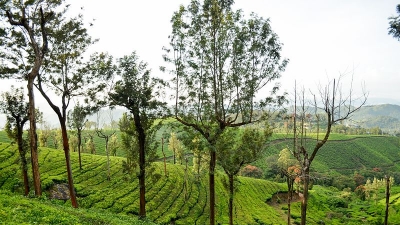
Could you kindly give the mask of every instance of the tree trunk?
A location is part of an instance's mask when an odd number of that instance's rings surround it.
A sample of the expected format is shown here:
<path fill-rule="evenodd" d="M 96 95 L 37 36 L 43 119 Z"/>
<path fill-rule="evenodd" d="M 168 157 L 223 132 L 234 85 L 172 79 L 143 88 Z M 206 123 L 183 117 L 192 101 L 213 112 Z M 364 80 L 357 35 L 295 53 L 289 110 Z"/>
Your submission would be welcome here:
<path fill-rule="evenodd" d="M 164 140 L 162 137 L 162 152 L 164 160 L 164 168 L 165 176 L 167 176 L 167 172 L 166 161 L 166 156 L 164 150 Z"/>
<path fill-rule="evenodd" d="M 110 173 L 111 173 L 110 170 L 110 160 L 109 156 L 108 143 L 109 137 L 107 136 L 105 136 L 105 141 L 106 141 L 105 145 L 105 149 L 107 158 L 107 180 L 111 180 Z"/>
<path fill-rule="evenodd" d="M 308 166 L 304 171 L 303 177 L 304 175 L 303 182 L 304 180 L 303 189 L 303 198 L 301 206 L 301 225 L 306 225 L 306 217 L 308 201 L 309 181 L 310 177 L 309 176 L 309 171 Z"/>
<path fill-rule="evenodd" d="M 185 201 L 186 201 L 189 195 L 188 194 L 188 159 L 186 155 L 185 157 L 185 167 L 184 182 L 184 188 L 185 194 L 184 192 Z"/>
<path fill-rule="evenodd" d="M 216 153 L 214 149 L 210 150 L 210 159 L 209 178 L 209 183 L 210 201 L 210 225 L 215 225 L 215 175 L 216 157 Z"/>
<path fill-rule="evenodd" d="M 68 180 L 70 195 L 71 203 L 74 208 L 76 208 L 79 206 L 78 205 L 75 192 L 72 174 L 72 172 L 70 160 L 70 156 L 69 147 L 68 138 L 65 121 L 60 117 L 59 118 L 62 132 L 63 146 L 63 147 L 65 155 L 66 165 Z"/>
<path fill-rule="evenodd" d="M 198 153 L 197 162 L 198 166 L 197 169 L 198 181 L 199 179 L 200 175 L 201 163 L 201 158 L 202 160 L 201 156 L 202 157 L 201 153 Z"/>
<path fill-rule="evenodd" d="M 17 120 L 17 136 L 18 148 L 20 156 L 21 162 L 22 172 L 24 183 L 24 194 L 26 197 L 29 193 L 29 184 L 27 168 L 26 152 L 23 145 L 23 129 L 21 124 Z"/>
<path fill-rule="evenodd" d="M 293 192 L 293 181 L 292 177 L 288 174 L 287 180 L 288 190 L 288 198 L 287 196 L 288 206 L 287 219 L 288 225 L 292 224 L 291 223 L 291 203 Z"/>
<path fill-rule="evenodd" d="M 36 196 L 41 196 L 42 194 L 40 176 L 38 158 L 38 142 L 36 128 L 36 120 L 35 103 L 33 87 L 33 83 L 36 76 L 32 76 L 32 72 L 28 76 L 28 82 L 27 89 L 28 87 L 29 105 L 29 115 L 30 127 L 29 134 L 30 138 L 31 158 L 32 173 L 33 175 L 33 181 L 35 193 Z"/>
<path fill-rule="evenodd" d="M 146 217 L 146 207 L 145 192 L 146 194 L 145 187 L 145 143 L 146 135 L 144 131 L 143 127 L 141 123 L 140 116 L 137 114 L 133 114 L 134 116 L 134 120 L 136 129 L 138 133 L 139 153 L 139 166 L 140 170 L 138 178 L 139 178 L 140 199 L 139 216 L 142 219 Z"/>
<path fill-rule="evenodd" d="M 234 179 L 233 175 L 229 174 L 228 173 L 229 181 L 229 224 L 232 225 L 233 225 L 233 208 L 234 192 Z"/>
<path fill-rule="evenodd" d="M 386 176 L 386 203 L 385 214 L 385 218 L 384 225 L 388 225 L 389 208 L 389 204 L 390 190 L 390 177 Z"/>
<path fill-rule="evenodd" d="M 81 135 L 81 131 L 79 128 L 77 133 L 78 137 L 78 150 L 79 166 L 80 170 L 82 170 L 81 155 L 81 138 L 82 140 Z"/>

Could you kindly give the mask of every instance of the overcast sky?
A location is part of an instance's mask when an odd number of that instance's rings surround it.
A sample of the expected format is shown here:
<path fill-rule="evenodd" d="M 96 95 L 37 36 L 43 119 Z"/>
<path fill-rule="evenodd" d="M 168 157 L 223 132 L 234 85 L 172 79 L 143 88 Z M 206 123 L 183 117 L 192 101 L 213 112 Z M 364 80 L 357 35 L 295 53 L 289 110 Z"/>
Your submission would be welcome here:
<path fill-rule="evenodd" d="M 308 88 L 324 82 L 329 78 L 337 77 L 341 73 L 354 71 L 354 85 L 357 92 L 363 82 L 369 94 L 368 104 L 400 104 L 400 42 L 388 35 L 388 17 L 396 15 L 396 6 L 400 2 L 393 0 L 326 0 L 322 1 L 314 0 L 236 0 L 234 8 L 243 10 L 246 15 L 254 12 L 265 18 L 270 18 L 272 28 L 284 45 L 282 55 L 290 60 L 286 70 L 279 81 L 283 90 L 291 92 L 294 85 L 294 80 Z M 188 5 L 189 0 L 79 0 L 70 0 L 71 8 L 70 14 L 79 14 L 81 6 L 87 23 L 95 19 L 89 33 L 95 38 L 100 38 L 99 42 L 92 47 L 89 51 L 107 51 L 115 57 L 120 57 L 136 51 L 140 58 L 148 63 L 154 75 L 160 74 L 158 67 L 164 64 L 162 60 L 162 47 L 168 45 L 168 36 L 172 30 L 170 20 L 173 12 L 179 9 L 179 4 Z M 46 103 L 40 97 L 37 91 L 39 107 Z"/>
<path fill-rule="evenodd" d="M 335 78 L 341 73 L 354 71 L 354 85 L 357 90 L 364 81 L 369 95 L 369 104 L 378 104 L 387 103 L 400 104 L 400 42 L 388 35 L 388 17 L 396 15 L 395 7 L 400 2 L 392 0 L 379 1 L 373 0 L 326 0 L 322 1 L 312 0 L 301 1 L 295 0 L 291 1 L 253 0 L 236 0 L 234 8 L 242 9 L 248 16 L 252 11 L 265 18 L 270 18 L 272 28 L 277 34 L 284 45 L 282 55 L 290 60 L 286 70 L 279 81 L 283 90 L 292 91 L 295 79 L 307 88 L 323 82 L 328 78 Z M 158 66 L 163 65 L 161 48 L 168 45 L 168 36 L 171 31 L 170 19 L 173 12 L 177 10 L 181 4 L 187 5 L 190 0 L 148 0 L 144 1 L 130 0 L 115 0 L 111 2 L 106 0 L 72 0 L 71 5 L 78 9 L 84 7 L 84 15 L 87 20 L 96 19 L 91 30 L 93 37 L 100 38 L 100 42 L 93 46 L 93 50 L 109 52 L 117 58 L 135 51 L 152 69 L 153 74 L 159 73 Z"/>

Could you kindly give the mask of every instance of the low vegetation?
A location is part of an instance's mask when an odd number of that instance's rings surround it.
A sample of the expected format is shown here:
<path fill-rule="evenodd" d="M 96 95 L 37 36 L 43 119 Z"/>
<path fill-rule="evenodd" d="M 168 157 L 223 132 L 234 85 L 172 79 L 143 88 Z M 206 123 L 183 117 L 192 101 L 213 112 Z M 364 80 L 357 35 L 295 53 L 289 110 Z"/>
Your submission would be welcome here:
<path fill-rule="evenodd" d="M 139 189 L 136 181 L 122 172 L 122 162 L 125 158 L 111 157 L 111 180 L 107 182 L 106 157 L 88 154 L 82 154 L 82 163 L 83 169 L 79 170 L 77 153 L 71 153 L 71 160 L 76 190 L 80 207 L 106 210 L 113 213 L 120 214 L 137 215 L 139 208 Z M 153 176 L 147 179 L 148 190 L 146 196 L 148 211 L 148 218 L 159 224 L 168 224 L 172 221 L 176 221 L 176 224 L 204 224 L 208 219 L 208 193 L 206 176 L 198 180 L 192 175 L 189 176 L 188 196 L 184 196 L 184 167 L 180 165 L 167 164 L 168 177 L 163 175 L 163 163 L 155 163 Z M 244 177 L 239 179 L 239 184 L 235 203 L 236 221 L 241 224 L 283 224 L 280 214 L 273 207 L 269 207 L 264 203 L 275 193 L 284 189 L 284 185 L 264 180 L 258 180 Z M 40 147 L 40 156 L 39 160 L 43 189 L 48 192 L 54 184 L 66 183 L 65 171 L 62 151 Z M 0 148 L 0 171 L 0 189 L 20 192 L 21 180 L 15 172 L 19 165 L 14 163 L 18 157 L 15 146 L 3 143 Z M 224 183 L 226 183 L 223 173 L 216 174 L 217 210 L 217 222 L 226 223 L 228 218 L 227 209 L 228 197 Z M 57 203 L 69 206 L 69 201 Z"/>
<path fill-rule="evenodd" d="M 71 224 L 94 225 L 100 225 L 104 224 L 117 225 L 127 224 L 134 225 L 153 225 L 154 223 L 147 221 L 141 221 L 134 217 L 120 214 L 116 214 L 98 209 L 88 209 L 82 208 L 78 209 L 74 209 L 69 206 L 65 206 L 56 201 L 48 201 L 43 197 L 39 199 L 23 197 L 15 193 L 3 190 L 0 190 L 0 213 L 1 223 L 10 225 L 15 224 Z"/>
<path fill-rule="evenodd" d="M 61 224 L 152 224 L 152 222 L 142 222 L 136 220 L 139 210 L 139 190 L 135 175 L 123 174 L 122 165 L 125 158 L 111 156 L 111 181 L 107 180 L 106 157 L 87 153 L 82 154 L 82 170 L 79 169 L 78 156 L 76 152 L 71 152 L 71 160 L 76 192 L 81 209 L 77 210 L 71 209 L 69 201 L 51 199 L 49 191 L 56 184 L 67 183 L 64 164 L 63 151 L 47 148 L 40 148 L 39 161 L 44 197 L 38 199 L 30 197 L 22 197 L 23 189 L 23 182 L 20 175 L 17 146 L 6 142 L 0 144 L 0 214 L 7 224 L 20 223 Z M 322 175 L 314 179 L 314 185 L 311 187 L 307 223 L 312 224 L 381 224 L 384 218 L 385 203 L 384 198 L 385 193 L 384 188 L 377 189 L 367 198 L 355 190 L 355 175 L 362 176 L 361 183 L 365 187 L 368 178 L 372 181 L 376 176 L 380 179 L 387 173 L 394 175 L 397 184 L 400 180 L 397 176 L 399 156 L 399 141 L 397 137 L 369 136 L 347 136 L 341 139 L 341 135 L 334 136 L 321 151 L 315 162 L 313 175 Z M 189 172 L 187 192 L 185 190 L 185 166 L 167 163 L 167 177 L 164 173 L 164 164 L 156 161 L 153 165 L 153 174 L 145 181 L 148 188 L 146 199 L 148 210 L 148 219 L 157 224 L 169 224 L 173 221 L 177 224 L 208 224 L 208 181 L 205 170 L 198 178 L 194 172 Z M 236 189 L 234 209 L 235 221 L 239 224 L 284 224 L 287 210 L 285 198 L 275 194 L 279 192 L 284 194 L 287 188 L 285 184 L 247 177 L 240 177 L 235 181 Z M 218 171 L 216 175 L 216 194 L 217 198 L 216 215 L 216 223 L 226 224 L 228 220 L 228 180 L 224 174 Z M 266 177 L 269 163 L 266 159 L 275 155 L 284 147 L 290 146 L 291 140 L 281 136 L 273 141 L 265 157 L 254 164 L 260 168 L 263 173 L 260 177 Z M 391 191 L 389 218 L 389 224 L 396 224 L 400 219 L 400 187 L 395 185 Z M 293 224 L 300 223 L 300 202 L 295 199 L 292 205 L 291 216 Z M 277 173 L 269 178 L 279 181 Z M 325 175 L 329 172 L 332 176 L 330 178 Z"/>

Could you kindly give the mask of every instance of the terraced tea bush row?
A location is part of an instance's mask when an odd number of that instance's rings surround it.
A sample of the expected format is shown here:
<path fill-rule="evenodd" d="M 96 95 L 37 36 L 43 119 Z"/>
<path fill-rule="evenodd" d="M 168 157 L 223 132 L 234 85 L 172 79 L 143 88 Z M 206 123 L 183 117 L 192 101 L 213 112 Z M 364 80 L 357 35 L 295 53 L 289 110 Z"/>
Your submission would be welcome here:
<path fill-rule="evenodd" d="M 177 224 L 203 224 L 208 222 L 208 180 L 206 176 L 196 179 L 189 167 L 187 182 L 185 180 L 184 166 L 168 164 L 167 168 L 169 176 L 165 176 L 163 163 L 154 163 L 154 175 L 147 178 L 147 203 L 148 217 L 160 224 L 169 224 L 172 220 Z M 137 215 L 139 204 L 138 200 L 139 194 L 138 181 L 123 173 L 122 168 L 122 162 L 125 158 L 111 157 L 111 180 L 106 180 L 106 162 L 105 157 L 88 154 L 82 154 L 82 161 L 83 167 L 80 171 L 78 164 L 78 155 L 72 151 L 71 156 L 71 162 L 79 205 L 84 208 L 103 209 L 110 212 Z M 236 222 L 248 224 L 257 224 L 256 220 L 260 222 L 270 223 L 280 216 L 270 217 L 277 214 L 274 209 L 265 204 L 265 199 L 283 188 L 282 185 L 278 185 L 268 181 L 245 178 L 239 178 L 240 184 L 236 200 Z M 40 148 L 40 167 L 42 183 L 42 187 L 47 190 L 54 184 L 66 182 L 65 164 L 63 151 L 45 148 Z M 10 186 L 19 185 L 19 173 L 15 173 L 20 166 L 14 163 L 17 158 L 16 147 L 10 147 L 0 149 L 0 155 L 6 160 L 0 164 L 2 171 L 0 178 L 1 189 L 14 189 Z M 228 196 L 222 181 L 225 175 L 216 173 L 217 211 L 218 222 L 227 223 L 227 208 Z M 63 203 L 68 207 L 69 201 Z M 6 172 L 8 167 L 10 172 Z"/>

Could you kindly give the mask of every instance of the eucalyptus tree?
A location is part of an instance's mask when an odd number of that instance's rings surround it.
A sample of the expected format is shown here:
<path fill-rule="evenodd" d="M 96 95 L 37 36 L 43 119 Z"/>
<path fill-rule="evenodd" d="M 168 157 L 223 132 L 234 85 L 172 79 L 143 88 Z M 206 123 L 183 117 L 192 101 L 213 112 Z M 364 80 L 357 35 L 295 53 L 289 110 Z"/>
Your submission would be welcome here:
<path fill-rule="evenodd" d="M 63 17 L 57 20 L 52 29 L 48 39 L 50 46 L 50 53 L 51 59 L 45 60 L 44 62 L 46 66 L 44 71 L 37 76 L 37 80 L 34 85 L 38 90 L 58 117 L 62 134 L 62 144 L 65 156 L 69 188 L 72 206 L 78 207 L 73 181 L 72 172 L 70 161 L 70 155 L 67 128 L 66 119 L 67 121 L 67 110 L 72 98 L 79 96 L 84 96 L 93 89 L 97 89 L 97 85 L 93 85 L 95 79 L 85 72 L 82 60 L 83 55 L 89 46 L 94 43 L 83 24 L 83 19 L 81 14 L 76 17 L 67 19 Z M 59 97 L 57 101 L 55 96 L 51 96 L 49 90 Z M 59 101 L 60 106 L 54 102 Z"/>
<path fill-rule="evenodd" d="M 263 108 L 274 105 L 281 105 L 284 101 L 284 96 L 278 96 L 279 85 L 272 83 L 280 77 L 289 61 L 282 58 L 280 53 L 282 46 L 277 36 L 272 30 L 268 20 L 253 14 L 246 18 L 240 10 L 235 11 L 231 8 L 233 4 L 233 0 L 192 0 L 188 6 L 180 6 L 179 10 L 174 13 L 171 20 L 172 26 L 172 32 L 170 36 L 170 47 L 163 48 L 166 52 L 163 57 L 169 66 L 160 68 L 165 71 L 169 71 L 174 77 L 171 82 L 174 90 L 173 98 L 175 99 L 174 113 L 177 121 L 197 131 L 208 143 L 210 158 L 209 174 L 210 208 L 210 225 L 215 224 L 215 198 L 214 175 L 218 150 L 214 147 L 219 137 L 226 128 L 236 127 L 252 123 L 263 119 Z M 264 93 L 265 98 L 255 96 L 260 93 Z M 266 88 L 271 88 L 269 92 Z"/>
<path fill-rule="evenodd" d="M 400 40 L 400 4 L 398 4 L 396 8 L 396 10 L 399 15 L 397 16 L 395 16 L 389 17 L 389 35 L 391 35 L 395 38 L 399 40 Z"/>
<path fill-rule="evenodd" d="M 27 150 L 29 146 L 27 142 L 23 137 L 23 131 L 25 123 L 29 120 L 29 104 L 25 100 L 23 90 L 23 88 L 15 88 L 12 86 L 10 91 L 2 93 L 2 100 L 0 104 L 1 111 L 7 115 L 7 121 L 5 126 L 5 130 L 9 138 L 17 142 L 19 154 L 20 156 L 21 166 L 24 184 L 24 194 L 27 196 L 29 192 L 28 165 L 26 157 Z"/>
<path fill-rule="evenodd" d="M 77 134 L 77 146 L 78 150 L 79 166 L 81 170 L 82 168 L 81 157 L 82 137 L 82 131 L 85 129 L 87 121 L 88 121 L 86 117 L 90 115 L 92 113 L 85 107 L 80 105 L 79 101 L 74 107 L 73 110 L 68 111 L 68 116 L 67 120 L 69 124 L 69 127 L 76 130 Z"/>
<path fill-rule="evenodd" d="M 5 61 L 0 67 L 0 73 L 2 78 L 10 78 L 23 79 L 27 81 L 27 85 L 29 105 L 30 137 L 31 159 L 34 186 L 35 194 L 39 196 L 42 194 L 40 180 L 40 176 L 38 160 L 38 144 L 36 128 L 35 103 L 33 85 L 42 68 L 44 61 L 48 56 L 49 48 L 49 36 L 56 20 L 62 17 L 67 7 L 63 4 L 64 0 L 42 0 L 18 1 L 0 0 L 0 22 L 2 26 L 0 29 L 0 45 L 2 45 L 1 58 Z"/>
<path fill-rule="evenodd" d="M 295 84 L 294 111 L 294 144 L 293 155 L 299 163 L 301 168 L 300 176 L 303 182 L 303 197 L 301 207 L 301 224 L 306 225 L 306 217 L 308 201 L 308 195 L 310 179 L 310 168 L 312 163 L 320 149 L 325 145 L 328 140 L 332 130 L 332 126 L 345 120 L 348 119 L 366 103 L 368 95 L 364 89 L 362 89 L 360 96 L 356 96 L 353 89 L 353 79 L 349 82 L 343 82 L 342 80 L 345 74 L 341 74 L 338 79 L 330 80 L 325 86 L 321 85 L 318 88 L 317 94 L 312 93 L 311 107 L 307 107 L 307 102 L 305 98 L 305 92 L 304 88 L 300 91 L 300 95 L 298 95 L 298 91 Z M 307 115 L 312 112 L 317 119 L 318 115 L 320 109 L 324 112 L 327 122 L 325 132 L 321 140 L 318 135 L 316 139 L 312 144 L 310 141 L 306 141 L 306 129 Z M 343 84 L 347 84 L 347 91 L 344 90 Z"/>
<path fill-rule="evenodd" d="M 126 120 L 132 123 L 122 123 L 127 124 L 130 132 L 136 140 L 138 152 L 139 180 L 140 196 L 139 216 L 143 218 L 147 215 L 145 206 L 146 202 L 145 196 L 146 154 L 154 147 L 150 146 L 159 143 L 154 139 L 155 129 L 159 127 L 155 124 L 157 119 L 164 117 L 167 113 L 166 103 L 156 99 L 163 92 L 165 84 L 163 80 L 150 76 L 150 71 L 147 67 L 147 63 L 140 61 L 138 56 L 134 52 L 129 55 L 123 57 L 118 60 L 118 72 L 119 78 L 116 82 L 114 88 L 109 94 L 111 105 L 124 107 L 131 113 Z"/>
<path fill-rule="evenodd" d="M 265 129 L 261 130 L 256 128 L 244 128 L 242 131 L 237 128 L 230 129 L 226 129 L 221 135 L 216 144 L 216 149 L 218 149 L 219 158 L 217 162 L 223 169 L 228 177 L 229 200 L 228 204 L 229 214 L 229 224 L 233 225 L 233 217 L 234 189 L 235 191 L 234 183 L 234 179 L 244 165 L 254 162 L 265 152 L 267 140 L 272 135 L 271 129 Z"/>

